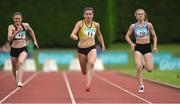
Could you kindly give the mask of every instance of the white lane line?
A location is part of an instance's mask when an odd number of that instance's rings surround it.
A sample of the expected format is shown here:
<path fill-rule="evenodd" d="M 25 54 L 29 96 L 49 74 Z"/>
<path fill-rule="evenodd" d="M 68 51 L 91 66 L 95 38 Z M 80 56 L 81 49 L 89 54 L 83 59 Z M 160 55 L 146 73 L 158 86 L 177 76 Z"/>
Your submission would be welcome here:
<path fill-rule="evenodd" d="M 127 93 L 143 101 L 149 104 L 151 104 L 153 103 L 135 94 L 120 86 L 110 81 L 99 75 L 95 74 L 96 77 L 109 84 L 117 88 L 122 90 Z"/>
<path fill-rule="evenodd" d="M 69 94 L 71 99 L 72 104 L 76 104 L 76 102 L 71 89 L 70 86 L 67 76 L 65 72 L 63 72 L 63 76 L 67 87 L 68 89 Z"/>
<path fill-rule="evenodd" d="M 10 93 L 1 100 L 0 99 L 0 104 L 10 97 L 12 95 L 17 92 L 17 91 L 21 89 L 22 88 L 18 87 Z M 23 87 L 24 86 L 34 78 L 37 76 L 37 73 L 34 74 L 23 83 Z"/>
<path fill-rule="evenodd" d="M 2 78 L 4 78 L 8 76 L 12 74 L 10 73 L 6 73 L 8 74 L 4 74 L 0 76 L 0 80 Z"/>

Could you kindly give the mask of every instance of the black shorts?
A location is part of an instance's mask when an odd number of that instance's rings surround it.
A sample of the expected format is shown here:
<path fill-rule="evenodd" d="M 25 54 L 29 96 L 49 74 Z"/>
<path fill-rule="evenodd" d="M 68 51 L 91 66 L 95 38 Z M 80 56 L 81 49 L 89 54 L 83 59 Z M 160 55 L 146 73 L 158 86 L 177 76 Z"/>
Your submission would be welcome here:
<path fill-rule="evenodd" d="M 28 53 L 27 47 L 25 46 L 26 47 L 19 48 L 15 48 L 11 47 L 10 56 L 13 57 L 18 57 L 20 53 L 24 51 Z"/>
<path fill-rule="evenodd" d="M 147 53 L 151 53 L 152 52 L 151 45 L 152 44 L 148 43 L 146 44 L 136 44 L 135 49 L 135 51 L 138 51 L 143 55 Z"/>
<path fill-rule="evenodd" d="M 95 45 L 93 45 L 93 46 L 85 48 L 79 48 L 79 46 L 77 52 L 78 50 L 78 52 L 87 56 L 87 55 L 92 49 L 96 49 Z"/>

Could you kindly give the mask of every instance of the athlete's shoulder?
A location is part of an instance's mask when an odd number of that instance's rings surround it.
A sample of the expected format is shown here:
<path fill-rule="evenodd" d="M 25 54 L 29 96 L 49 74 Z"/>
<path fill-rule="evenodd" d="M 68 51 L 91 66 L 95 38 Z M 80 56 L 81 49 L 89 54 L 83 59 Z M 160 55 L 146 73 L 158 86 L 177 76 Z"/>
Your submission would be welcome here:
<path fill-rule="evenodd" d="M 13 24 L 11 24 L 7 27 L 10 29 L 15 28 Z"/>
<path fill-rule="evenodd" d="M 94 21 L 93 21 L 95 26 L 98 27 L 100 27 L 100 24 L 98 22 Z"/>
<path fill-rule="evenodd" d="M 151 22 L 147 22 L 148 25 L 152 25 L 152 23 Z"/>
<path fill-rule="evenodd" d="M 136 23 L 134 23 L 129 26 L 134 27 Z"/>
<path fill-rule="evenodd" d="M 77 27 L 81 28 L 83 25 L 83 20 L 80 20 L 76 22 L 76 27 Z"/>
<path fill-rule="evenodd" d="M 22 23 L 24 27 L 25 26 L 29 26 L 29 23 Z"/>
<path fill-rule="evenodd" d="M 131 24 L 129 28 L 130 28 L 134 29 L 135 25 L 135 23 L 134 23 L 132 24 Z"/>
<path fill-rule="evenodd" d="M 30 27 L 29 23 L 22 23 L 22 25 L 26 28 L 24 29 L 29 30 L 30 28 Z"/>
<path fill-rule="evenodd" d="M 96 21 L 93 21 L 93 22 L 96 26 L 98 23 L 98 25 L 100 24 Z"/>
<path fill-rule="evenodd" d="M 75 23 L 77 24 L 82 23 L 83 20 L 79 20 Z"/>
<path fill-rule="evenodd" d="M 148 22 L 147 23 L 148 27 L 151 28 L 153 27 L 152 23 Z"/>

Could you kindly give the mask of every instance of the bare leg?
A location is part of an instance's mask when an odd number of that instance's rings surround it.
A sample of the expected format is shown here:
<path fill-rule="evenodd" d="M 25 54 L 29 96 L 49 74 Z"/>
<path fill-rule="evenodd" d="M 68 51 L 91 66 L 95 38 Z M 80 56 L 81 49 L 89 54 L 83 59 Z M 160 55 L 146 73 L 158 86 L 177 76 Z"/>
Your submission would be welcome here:
<path fill-rule="evenodd" d="M 17 81 L 16 77 L 17 79 L 16 74 L 17 68 L 18 58 L 14 57 L 11 57 L 12 69 L 13 75 L 16 81 Z"/>
<path fill-rule="evenodd" d="M 139 85 L 143 85 L 143 80 L 141 75 L 143 66 L 142 63 L 142 55 L 139 51 L 135 51 L 134 54 L 135 61 L 137 73 L 136 75 L 138 80 Z"/>
<path fill-rule="evenodd" d="M 86 75 L 87 71 L 87 66 L 86 68 L 87 64 L 87 59 L 85 55 L 80 53 L 78 53 L 78 57 L 81 69 L 82 74 L 85 75 Z"/>
<path fill-rule="evenodd" d="M 153 68 L 153 62 L 152 53 L 146 53 L 144 56 L 144 58 L 146 69 L 148 72 L 152 72 Z"/>
<path fill-rule="evenodd" d="M 27 54 L 24 50 L 23 52 L 19 54 L 18 61 L 18 66 L 17 64 L 18 68 L 17 66 L 18 70 L 18 75 L 17 73 L 18 80 L 18 84 L 21 84 L 22 83 L 23 69 L 22 70 L 23 64 L 27 56 Z M 20 85 L 20 87 L 21 87 L 21 86 Z"/>
<path fill-rule="evenodd" d="M 94 70 L 94 66 L 96 59 L 96 49 L 94 49 L 90 51 L 87 56 L 87 61 L 88 59 L 87 64 L 87 86 L 86 91 L 90 91 L 91 82 L 93 77 Z"/>

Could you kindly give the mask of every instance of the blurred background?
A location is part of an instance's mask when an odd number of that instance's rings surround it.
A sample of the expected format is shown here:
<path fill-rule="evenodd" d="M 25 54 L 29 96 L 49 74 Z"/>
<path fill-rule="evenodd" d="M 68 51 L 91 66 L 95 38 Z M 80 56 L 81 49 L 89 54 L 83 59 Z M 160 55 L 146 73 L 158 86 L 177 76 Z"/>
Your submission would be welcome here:
<path fill-rule="evenodd" d="M 151 75 L 144 71 L 144 77 L 155 80 L 159 80 L 168 83 L 174 84 L 180 86 L 180 81 L 179 77 L 180 73 L 180 37 L 179 33 L 180 15 L 180 0 L 112 0 L 45 0 L 0 0 L 0 44 L 1 48 L 0 59 L 0 69 L 3 70 L 3 66 L 7 58 L 9 58 L 8 48 L 7 39 L 7 31 L 8 25 L 12 24 L 12 18 L 13 13 L 18 11 L 22 13 L 23 17 L 23 22 L 28 22 L 33 29 L 36 35 L 40 48 L 39 50 L 35 49 L 30 39 L 28 47 L 29 51 L 29 58 L 34 59 L 38 70 L 42 70 L 43 64 L 48 58 L 52 58 L 56 60 L 58 64 L 58 68 L 61 70 L 67 70 L 69 66 L 71 60 L 76 57 L 77 42 L 70 40 L 69 37 L 75 24 L 78 20 L 83 19 L 83 9 L 88 6 L 93 7 L 95 11 L 94 20 L 100 23 L 101 29 L 107 48 L 107 52 L 103 53 L 99 50 L 98 56 L 102 61 L 106 70 L 116 70 L 130 75 L 135 76 L 135 67 L 133 59 L 133 54 L 130 50 L 130 46 L 126 42 L 124 37 L 130 25 L 136 21 L 134 16 L 134 12 L 139 8 L 143 8 L 147 12 L 149 21 L 153 24 L 158 38 L 158 44 L 159 54 L 153 54 L 154 58 L 155 70 Z M 98 41 L 96 41 L 98 48 Z M 131 39 L 134 39 L 133 35 Z"/>

